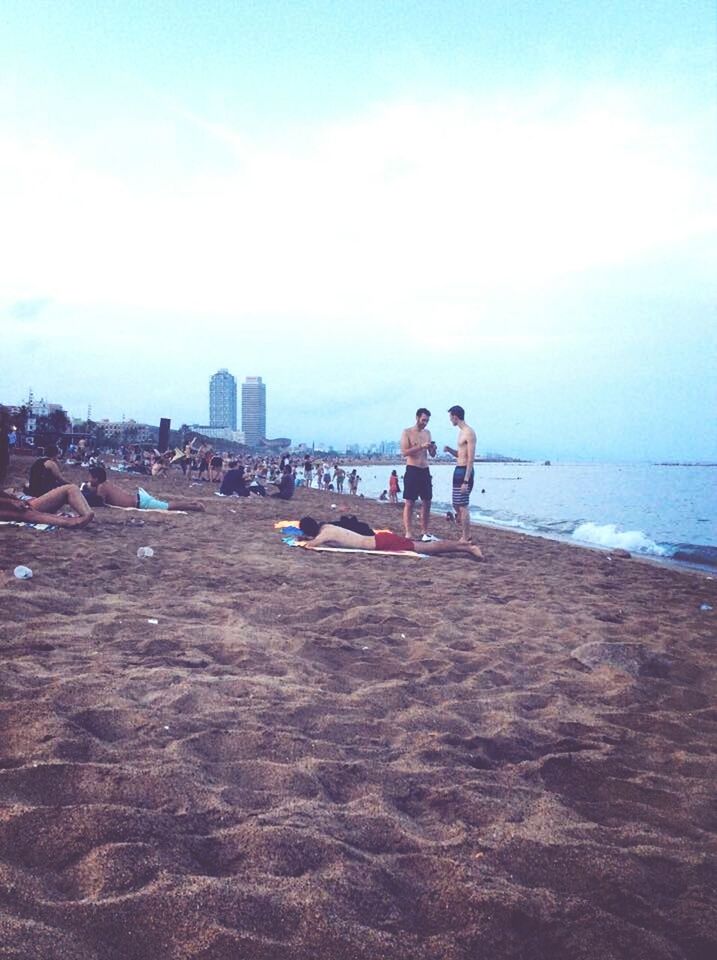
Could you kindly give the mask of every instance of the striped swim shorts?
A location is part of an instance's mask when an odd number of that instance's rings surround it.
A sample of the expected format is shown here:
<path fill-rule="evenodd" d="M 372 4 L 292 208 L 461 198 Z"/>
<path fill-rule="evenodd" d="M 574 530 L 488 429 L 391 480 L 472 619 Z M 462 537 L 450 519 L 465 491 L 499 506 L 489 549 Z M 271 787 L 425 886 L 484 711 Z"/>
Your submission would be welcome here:
<path fill-rule="evenodd" d="M 473 488 L 474 476 L 472 471 L 467 487 L 462 486 L 465 481 L 466 467 L 458 466 L 454 469 L 452 484 L 452 503 L 454 508 L 463 507 L 467 507 L 469 503 L 470 494 Z"/>

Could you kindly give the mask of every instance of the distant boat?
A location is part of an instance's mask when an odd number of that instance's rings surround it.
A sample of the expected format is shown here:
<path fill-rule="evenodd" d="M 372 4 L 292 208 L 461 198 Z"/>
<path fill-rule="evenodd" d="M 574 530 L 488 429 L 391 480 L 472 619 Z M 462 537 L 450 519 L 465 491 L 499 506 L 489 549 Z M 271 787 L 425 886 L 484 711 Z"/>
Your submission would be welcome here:
<path fill-rule="evenodd" d="M 550 460 L 547 460 L 543 462 L 545 466 L 549 466 L 551 465 L 551 461 Z"/>

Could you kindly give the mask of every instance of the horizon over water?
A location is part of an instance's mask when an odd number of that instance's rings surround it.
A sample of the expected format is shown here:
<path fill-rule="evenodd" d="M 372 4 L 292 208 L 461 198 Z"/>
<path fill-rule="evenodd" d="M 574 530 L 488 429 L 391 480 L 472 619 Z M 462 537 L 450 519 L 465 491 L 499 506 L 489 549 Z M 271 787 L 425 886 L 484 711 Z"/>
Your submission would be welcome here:
<path fill-rule="evenodd" d="M 518 530 L 525 533 L 569 541 L 584 546 L 625 549 L 637 555 L 713 569 L 717 568 L 717 466 L 641 463 L 540 463 L 480 462 L 475 464 L 475 483 L 471 498 L 470 514 L 474 523 Z M 453 464 L 435 463 L 430 466 L 433 479 L 433 512 L 444 514 L 451 507 L 451 483 Z M 358 492 L 375 499 L 387 488 L 392 465 L 356 465 L 362 481 Z M 403 465 L 397 468 L 403 491 Z"/>

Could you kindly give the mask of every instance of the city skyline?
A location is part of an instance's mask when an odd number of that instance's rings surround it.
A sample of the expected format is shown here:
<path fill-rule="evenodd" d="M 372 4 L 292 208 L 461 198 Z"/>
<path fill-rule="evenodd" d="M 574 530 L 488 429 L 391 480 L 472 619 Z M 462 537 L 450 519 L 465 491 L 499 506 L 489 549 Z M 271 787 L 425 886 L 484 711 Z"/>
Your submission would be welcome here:
<path fill-rule="evenodd" d="M 454 437 L 444 411 L 460 403 L 483 448 L 548 459 L 717 459 L 716 393 L 717 107 L 713 91 L 717 28 L 713 0 L 627 0 L 619 4 L 452 0 L 389 5 L 383 0 L 241 4 L 171 0 L 158 16 L 152 3 L 5 0 L 0 35 L 0 169 L 4 228 L 0 237 L 0 319 L 5 326 L 2 391 L 7 400 L 25 395 L 28 385 L 82 413 L 90 402 L 110 419 L 205 421 L 207 376 L 232 356 L 247 357 L 271 386 L 270 436 L 364 442 L 387 433 L 398 437 L 420 405 L 433 410 L 432 429 L 443 444 Z"/>

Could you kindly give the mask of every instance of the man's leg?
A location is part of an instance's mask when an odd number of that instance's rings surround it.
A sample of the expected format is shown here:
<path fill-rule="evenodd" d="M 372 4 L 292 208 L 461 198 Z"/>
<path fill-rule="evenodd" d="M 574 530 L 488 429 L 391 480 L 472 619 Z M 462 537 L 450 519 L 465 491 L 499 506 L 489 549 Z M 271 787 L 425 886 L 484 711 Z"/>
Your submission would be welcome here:
<path fill-rule="evenodd" d="M 456 507 L 457 523 L 461 532 L 460 542 L 471 543 L 470 524 L 470 517 L 469 508 L 466 506 L 459 506 L 461 507 Z"/>
<path fill-rule="evenodd" d="M 411 500 L 404 500 L 403 516 L 403 520 L 405 536 L 409 539 L 412 539 L 411 531 L 412 531 L 413 512 L 415 505 L 415 501 Z"/>
<path fill-rule="evenodd" d="M 421 500 L 421 535 L 428 534 L 429 530 L 428 530 L 430 518 L 430 513 L 431 501 Z"/>
<path fill-rule="evenodd" d="M 206 509 L 204 504 L 199 501 L 191 501 L 169 501 L 167 508 L 170 511 L 205 512 Z"/>
<path fill-rule="evenodd" d="M 81 529 L 88 525 L 94 519 L 94 513 L 90 510 L 89 515 L 73 516 L 51 514 L 36 510 L 31 508 L 16 518 L 24 522 L 43 523 L 59 527 Z"/>
<path fill-rule="evenodd" d="M 79 488 L 74 484 L 66 484 L 52 490 L 45 494 L 30 501 L 32 509 L 41 513 L 54 513 L 62 507 L 68 505 L 81 517 L 94 516 L 93 512 Z"/>
<path fill-rule="evenodd" d="M 464 553 L 469 554 L 474 560 L 482 560 L 483 556 L 480 548 L 472 544 L 459 541 L 451 541 L 444 540 L 430 542 L 414 541 L 414 548 L 416 552 L 428 555 L 436 555 L 448 553 Z"/>

